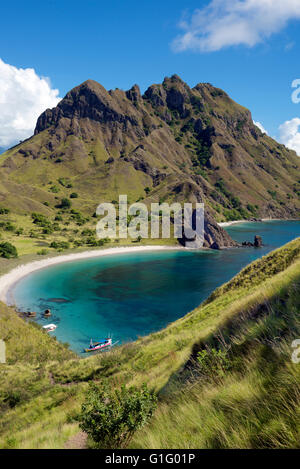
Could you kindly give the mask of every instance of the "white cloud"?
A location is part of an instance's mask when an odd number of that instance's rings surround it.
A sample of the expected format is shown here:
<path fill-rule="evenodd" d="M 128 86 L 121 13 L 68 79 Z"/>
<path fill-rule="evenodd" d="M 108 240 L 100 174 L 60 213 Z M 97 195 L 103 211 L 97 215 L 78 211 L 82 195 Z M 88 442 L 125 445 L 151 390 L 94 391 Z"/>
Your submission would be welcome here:
<path fill-rule="evenodd" d="M 284 122 L 279 128 L 279 134 L 280 142 L 287 146 L 289 148 L 296 151 L 296 152 L 300 157 L 300 118 L 295 118 L 291 120 Z"/>
<path fill-rule="evenodd" d="M 268 135 L 268 133 L 260 122 L 255 122 L 254 120 L 254 124 L 260 129 L 262 133 L 264 133 Z"/>
<path fill-rule="evenodd" d="M 48 78 L 38 77 L 34 69 L 29 68 L 25 69 L 19 69 L 11 65 L 4 63 L 0 58 L 0 147 L 8 147 L 32 135 L 35 127 L 36 121 L 40 114 L 47 108 L 55 107 L 61 98 L 58 97 L 59 91 L 56 89 L 52 89 Z"/>
<path fill-rule="evenodd" d="M 172 44 L 174 50 L 178 52 L 190 49 L 203 52 L 216 51 L 229 46 L 243 45 L 251 47 L 263 41 L 267 38 L 283 29 L 290 20 L 300 19 L 300 0 L 212 0 L 207 6 L 201 9 L 196 9 L 188 19 L 181 22 L 179 26 L 184 32 L 175 39 Z"/>

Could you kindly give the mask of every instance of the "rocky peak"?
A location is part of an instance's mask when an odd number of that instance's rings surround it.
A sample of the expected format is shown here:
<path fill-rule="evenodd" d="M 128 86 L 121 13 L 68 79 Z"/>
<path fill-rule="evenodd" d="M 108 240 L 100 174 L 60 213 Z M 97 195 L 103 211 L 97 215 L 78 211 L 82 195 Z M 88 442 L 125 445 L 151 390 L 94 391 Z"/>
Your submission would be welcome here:
<path fill-rule="evenodd" d="M 123 123 L 129 122 L 133 125 L 137 124 L 136 110 L 129 100 L 125 104 L 122 98 L 127 95 L 119 90 L 108 92 L 102 85 L 92 80 L 88 80 L 80 85 L 72 89 L 55 108 L 46 110 L 39 118 L 36 125 L 35 134 L 40 132 L 53 125 L 57 126 L 62 118 L 77 120 L 87 118 L 102 123 L 116 122 Z M 138 87 L 134 86 L 130 91 L 130 97 L 138 99 L 140 93 Z"/>
<path fill-rule="evenodd" d="M 166 92 L 164 88 L 161 84 L 154 84 L 149 87 L 146 91 L 143 97 L 149 100 L 154 107 L 161 107 L 166 105 Z"/>
<path fill-rule="evenodd" d="M 126 97 L 131 101 L 134 103 L 135 103 L 139 102 L 142 98 L 139 86 L 136 83 L 130 90 L 126 91 Z"/>

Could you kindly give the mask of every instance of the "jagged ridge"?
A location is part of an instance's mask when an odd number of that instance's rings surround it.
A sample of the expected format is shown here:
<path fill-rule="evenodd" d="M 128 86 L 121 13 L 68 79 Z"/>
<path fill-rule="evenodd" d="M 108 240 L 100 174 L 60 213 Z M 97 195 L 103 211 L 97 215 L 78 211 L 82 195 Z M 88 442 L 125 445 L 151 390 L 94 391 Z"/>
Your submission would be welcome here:
<path fill-rule="evenodd" d="M 3 172 L 0 181 L 8 193 L 22 185 L 22 196 L 14 208 L 18 210 L 26 210 L 34 188 L 35 203 L 42 205 L 47 179 L 67 174 L 80 197 L 79 208 L 91 214 L 99 202 L 117 199 L 119 193 L 127 193 L 133 201 L 143 198 L 147 204 L 156 201 L 205 201 L 208 225 L 215 227 L 206 235 L 206 245 L 220 247 L 233 244 L 214 220 L 220 221 L 241 218 L 265 217 L 280 218 L 295 218 L 299 215 L 300 172 L 299 159 L 296 154 L 262 133 L 253 123 L 250 111 L 237 104 L 223 91 L 209 84 L 201 83 L 191 88 L 175 75 L 159 84 L 150 86 L 142 97 L 137 84 L 127 92 L 118 89 L 108 91 L 97 82 L 89 80 L 69 92 L 56 108 L 46 110 L 38 119 L 34 137 L 4 154 L 2 165 Z M 50 209 L 54 199 L 47 192 Z M 0 187 L 0 202 L 5 193 Z M 45 211 L 45 207 L 39 206 L 39 211 Z M 151 189 L 145 193 L 144 188 Z"/>

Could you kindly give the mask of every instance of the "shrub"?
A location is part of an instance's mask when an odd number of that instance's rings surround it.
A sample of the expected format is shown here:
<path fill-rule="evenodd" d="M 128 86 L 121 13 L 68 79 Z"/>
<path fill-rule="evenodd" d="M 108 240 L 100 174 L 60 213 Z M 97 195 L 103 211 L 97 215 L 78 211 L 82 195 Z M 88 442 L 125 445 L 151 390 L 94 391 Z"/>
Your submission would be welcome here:
<path fill-rule="evenodd" d="M 42 214 L 34 212 L 31 215 L 31 217 L 33 221 L 34 224 L 41 227 L 45 227 L 45 228 L 50 226 L 50 221 L 47 217 Z"/>
<path fill-rule="evenodd" d="M 223 377 L 227 371 L 231 369 L 231 362 L 227 350 L 224 350 L 212 348 L 201 350 L 197 355 L 197 359 L 199 370 L 201 375 L 207 378 L 215 379 Z"/>
<path fill-rule="evenodd" d="M 79 419 L 80 423 L 80 428 L 90 436 L 98 447 L 107 448 L 123 448 L 127 446 L 136 431 L 141 428 L 149 421 L 153 414 L 157 404 L 157 398 L 154 392 L 149 390 L 145 384 L 140 389 L 135 387 L 126 388 L 124 385 L 119 389 L 111 390 L 106 384 L 99 388 L 93 384 L 89 388 Z"/>
<path fill-rule="evenodd" d="M 51 226 L 46 226 L 48 227 L 43 228 L 42 233 L 45 234 L 52 234 L 54 230 L 53 229 Z"/>
<path fill-rule="evenodd" d="M 78 194 L 74 192 L 75 193 L 72 193 L 70 194 L 70 198 L 78 198 Z"/>
<path fill-rule="evenodd" d="M 73 242 L 75 247 L 78 247 L 83 245 L 83 241 L 79 240 L 74 240 L 74 242 Z"/>
<path fill-rule="evenodd" d="M 83 218 L 85 217 L 78 211 L 73 209 L 69 212 L 71 213 L 71 218 L 74 219 L 77 225 L 80 226 L 86 223 L 88 220 L 87 218 Z"/>
<path fill-rule="evenodd" d="M 69 199 L 65 198 L 64 197 L 61 201 L 60 208 L 67 209 L 67 208 L 71 208 L 71 204 L 72 205 Z"/>
<path fill-rule="evenodd" d="M 96 246 L 98 245 L 98 241 L 95 237 L 91 236 L 92 237 L 88 237 L 85 242 L 87 245 Z"/>
<path fill-rule="evenodd" d="M 48 250 L 44 248 L 45 249 L 42 249 L 36 253 L 39 255 L 47 255 L 48 254 Z"/>
<path fill-rule="evenodd" d="M 7 231 L 13 232 L 16 231 L 16 226 L 14 225 L 10 222 L 1 222 L 0 225 L 0 227 Z"/>
<path fill-rule="evenodd" d="M 67 187 L 68 183 L 67 179 L 62 177 L 58 179 L 59 185 L 60 183 L 63 187 Z"/>
<path fill-rule="evenodd" d="M 58 193 L 60 189 L 55 185 L 54 185 L 50 187 L 50 191 L 53 193 Z"/>
<path fill-rule="evenodd" d="M 64 249 L 68 249 L 70 246 L 68 242 L 64 241 L 53 241 L 52 243 L 51 241 L 50 247 L 56 249 L 60 250 Z"/>
<path fill-rule="evenodd" d="M 12 258 L 16 258 L 18 257 L 18 253 L 16 247 L 10 243 L 8 242 L 3 242 L 5 243 L 0 243 L 0 257 L 6 258 L 7 259 Z"/>

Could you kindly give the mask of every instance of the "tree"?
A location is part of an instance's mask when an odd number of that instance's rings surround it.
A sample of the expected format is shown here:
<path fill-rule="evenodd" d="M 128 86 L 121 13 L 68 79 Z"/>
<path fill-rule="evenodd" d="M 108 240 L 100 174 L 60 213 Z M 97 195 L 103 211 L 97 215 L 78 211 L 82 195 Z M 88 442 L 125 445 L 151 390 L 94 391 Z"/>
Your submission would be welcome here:
<path fill-rule="evenodd" d="M 2 207 L 0 207 L 0 214 L 6 214 L 10 213 L 10 210 L 6 208 Z"/>
<path fill-rule="evenodd" d="M 10 243 L 8 242 L 2 242 L 4 243 L 0 243 L 0 257 L 3 257 L 7 259 L 12 258 L 16 258 L 18 257 L 18 253 L 16 247 Z"/>
<path fill-rule="evenodd" d="M 69 249 L 70 246 L 68 242 L 64 241 L 52 241 L 50 245 L 51 248 L 58 249 L 58 250 Z"/>
<path fill-rule="evenodd" d="M 142 428 L 151 418 L 155 410 L 157 403 L 157 398 L 155 393 L 147 388 L 145 384 L 141 388 L 133 387 L 127 388 L 123 386 L 119 389 L 110 389 L 105 383 L 99 388 L 95 384 L 91 384 L 86 396 L 86 399 L 82 406 L 82 411 L 79 418 L 80 422 L 80 428 L 88 434 L 99 448 L 123 448 L 127 446 L 136 430 Z"/>
<path fill-rule="evenodd" d="M 61 201 L 60 207 L 64 209 L 71 208 L 71 204 L 72 205 L 70 200 L 66 198 L 63 198 Z"/>

